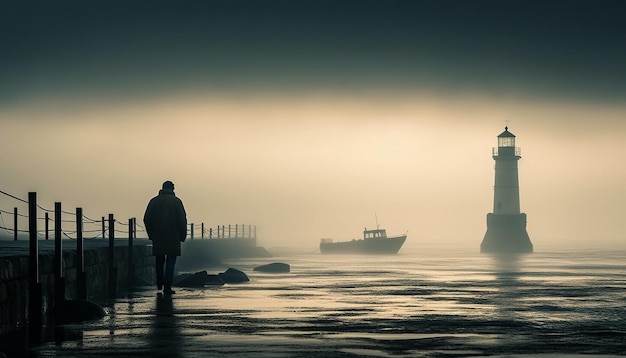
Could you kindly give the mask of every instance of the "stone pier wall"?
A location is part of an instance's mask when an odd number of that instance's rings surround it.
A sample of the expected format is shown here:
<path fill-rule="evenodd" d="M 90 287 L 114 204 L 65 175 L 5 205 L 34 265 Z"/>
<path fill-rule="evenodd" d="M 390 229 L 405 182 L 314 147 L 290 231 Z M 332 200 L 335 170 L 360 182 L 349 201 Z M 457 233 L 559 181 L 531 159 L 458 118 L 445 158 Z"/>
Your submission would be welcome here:
<path fill-rule="evenodd" d="M 27 328 L 29 287 L 29 255 L 14 255 L 12 256 L 0 256 L 0 343 L 4 343 L 10 338 Z M 84 248 L 84 260 L 86 279 L 87 298 L 97 302 L 107 300 L 109 287 L 108 247 Z M 49 322 L 54 306 L 54 293 L 53 252 L 39 252 L 39 275 L 42 288 L 42 320 L 44 325 Z M 151 254 L 151 247 L 144 245 L 133 246 L 134 285 L 152 284 L 154 278 L 154 258 Z M 65 299 L 74 299 L 78 296 L 77 273 L 77 258 L 75 250 L 63 250 L 65 289 Z M 114 249 L 117 295 L 123 295 L 129 286 L 128 277 L 129 256 L 128 246 L 119 246 Z"/>

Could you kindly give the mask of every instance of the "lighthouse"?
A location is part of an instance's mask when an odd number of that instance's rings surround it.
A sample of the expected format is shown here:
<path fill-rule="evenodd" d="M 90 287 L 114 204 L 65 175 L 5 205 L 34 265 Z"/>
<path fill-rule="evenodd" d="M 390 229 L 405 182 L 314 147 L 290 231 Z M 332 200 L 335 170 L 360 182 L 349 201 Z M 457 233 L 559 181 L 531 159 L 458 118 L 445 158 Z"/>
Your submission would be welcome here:
<path fill-rule="evenodd" d="M 505 131 L 498 135 L 498 147 L 492 149 L 492 156 L 495 161 L 495 175 L 493 213 L 487 213 L 487 230 L 481 244 L 481 253 L 533 253 L 533 246 L 526 230 L 527 219 L 526 214 L 520 212 L 520 204 L 518 170 L 518 161 L 521 157 L 519 148 L 515 147 L 515 136 L 505 126 Z"/>

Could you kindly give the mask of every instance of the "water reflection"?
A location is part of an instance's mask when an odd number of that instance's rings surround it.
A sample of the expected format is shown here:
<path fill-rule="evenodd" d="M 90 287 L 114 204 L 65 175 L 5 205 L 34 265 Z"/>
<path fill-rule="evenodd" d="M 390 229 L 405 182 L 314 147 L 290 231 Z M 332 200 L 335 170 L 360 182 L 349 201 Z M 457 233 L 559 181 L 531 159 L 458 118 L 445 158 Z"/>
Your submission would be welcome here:
<path fill-rule="evenodd" d="M 171 295 L 163 295 L 162 293 L 158 293 L 156 299 L 156 316 L 173 316 L 173 303 Z"/>
<path fill-rule="evenodd" d="M 111 304 L 110 308 L 109 309 L 109 338 L 111 342 L 114 340 L 115 336 L 115 329 L 117 326 L 116 317 L 117 319 L 115 304 Z"/>
<path fill-rule="evenodd" d="M 500 319 L 508 321 L 514 321 L 518 319 L 517 314 L 517 310 L 519 306 L 521 284 L 520 279 L 522 275 L 520 271 L 520 267 L 522 260 L 522 256 L 517 254 L 498 254 L 492 256 L 493 272 L 495 276 L 494 286 L 497 290 L 493 300 L 496 308 L 496 314 Z"/>
<path fill-rule="evenodd" d="M 150 323 L 150 328 L 148 334 L 148 340 L 151 356 L 182 357 L 183 345 L 180 319 L 176 316 L 172 296 L 158 293 L 156 297 L 155 310 L 154 315 Z"/>
<path fill-rule="evenodd" d="M 500 283 L 509 283 L 517 281 L 520 275 L 520 266 L 522 259 L 523 255 L 517 254 L 499 254 L 495 255 L 492 255 L 494 273 L 499 284 Z"/>

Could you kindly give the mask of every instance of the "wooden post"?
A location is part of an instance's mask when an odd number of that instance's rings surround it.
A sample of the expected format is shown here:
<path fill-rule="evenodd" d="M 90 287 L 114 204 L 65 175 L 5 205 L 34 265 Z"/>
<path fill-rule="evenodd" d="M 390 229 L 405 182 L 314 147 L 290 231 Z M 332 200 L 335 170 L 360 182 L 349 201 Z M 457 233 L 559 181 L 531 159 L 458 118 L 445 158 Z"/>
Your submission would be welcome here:
<path fill-rule="evenodd" d="M 134 285 L 134 277 L 133 254 L 133 218 L 130 218 L 128 224 L 129 228 L 128 239 L 129 240 L 128 245 L 128 261 L 127 282 L 128 289 L 132 289 Z"/>
<path fill-rule="evenodd" d="M 102 238 L 104 239 L 106 238 L 105 231 L 106 233 L 105 226 L 105 218 L 106 217 L 102 216 Z"/>
<path fill-rule="evenodd" d="M 209 239 L 212 239 L 213 229 L 214 228 L 210 228 L 209 231 Z"/>
<path fill-rule="evenodd" d="M 231 238 L 231 226 L 229 223 L 228 228 L 228 238 Z"/>
<path fill-rule="evenodd" d="M 37 230 L 37 205 L 36 192 L 29 192 L 28 196 L 29 210 L 29 294 L 28 313 L 29 337 L 31 342 L 39 342 L 41 338 L 42 308 L 42 289 L 39 280 L 39 273 L 38 266 L 39 260 L 38 253 Z"/>
<path fill-rule="evenodd" d="M 61 305 L 65 298 L 65 287 L 63 271 L 62 233 L 62 217 L 61 202 L 55 202 L 55 246 L 53 263 L 54 285 L 54 312 L 55 322 L 60 321 Z"/>
<path fill-rule="evenodd" d="M 205 235 L 205 232 L 204 223 L 201 223 L 201 239 L 204 239 Z"/>
<path fill-rule="evenodd" d="M 194 237 L 194 225 L 192 222 L 190 225 L 190 237 L 192 241 Z"/>
<path fill-rule="evenodd" d="M 76 208 L 76 220 L 77 242 L 76 251 L 77 249 L 77 294 L 78 298 L 83 300 L 87 299 L 86 278 L 84 267 L 84 259 L 83 236 L 83 220 L 82 208 Z"/>
<path fill-rule="evenodd" d="M 116 280 L 117 276 L 116 269 L 114 263 L 114 241 L 115 237 L 114 224 L 115 220 L 113 214 L 109 214 L 108 220 L 109 230 L 109 242 L 108 263 L 109 285 L 109 298 L 116 298 Z"/>
<path fill-rule="evenodd" d="M 49 213 L 47 212 L 45 212 L 45 240 L 49 240 Z"/>
<path fill-rule="evenodd" d="M 238 227 L 239 227 L 237 223 L 236 225 L 235 230 L 235 238 L 239 238 L 239 236 Z"/>
<path fill-rule="evenodd" d="M 17 241 L 18 237 L 18 208 L 16 207 L 14 207 L 14 241 Z"/>

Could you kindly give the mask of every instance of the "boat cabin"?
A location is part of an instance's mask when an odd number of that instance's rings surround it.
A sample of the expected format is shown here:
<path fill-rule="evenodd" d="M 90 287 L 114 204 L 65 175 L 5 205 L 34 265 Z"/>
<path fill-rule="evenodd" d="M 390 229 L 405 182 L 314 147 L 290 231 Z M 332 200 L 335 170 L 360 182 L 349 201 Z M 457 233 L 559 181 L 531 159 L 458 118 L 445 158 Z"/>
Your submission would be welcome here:
<path fill-rule="evenodd" d="M 369 230 L 365 229 L 364 232 L 364 239 L 382 239 L 387 238 L 386 231 L 385 229 L 381 229 Z"/>

